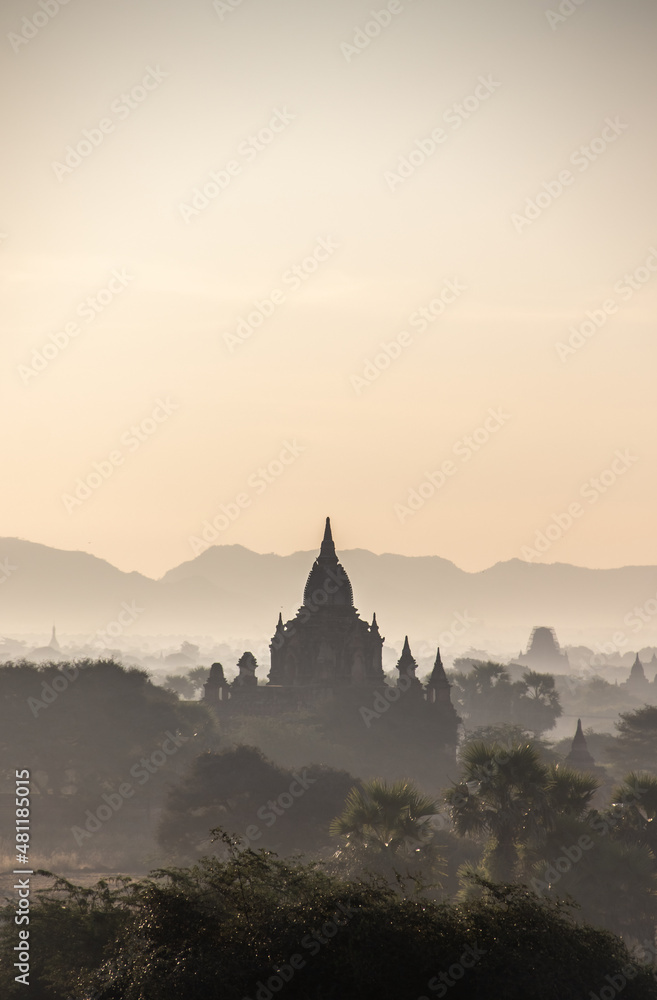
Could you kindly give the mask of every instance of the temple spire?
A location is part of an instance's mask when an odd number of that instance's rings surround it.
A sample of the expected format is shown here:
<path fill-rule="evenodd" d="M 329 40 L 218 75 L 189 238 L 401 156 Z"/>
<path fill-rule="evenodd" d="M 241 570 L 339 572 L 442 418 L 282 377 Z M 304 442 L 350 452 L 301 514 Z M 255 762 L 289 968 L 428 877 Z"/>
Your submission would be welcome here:
<path fill-rule="evenodd" d="M 400 658 L 397 663 L 396 668 L 399 672 L 399 677 L 397 681 L 397 686 L 404 686 L 399 683 L 405 681 L 406 685 L 414 688 L 421 689 L 421 685 L 415 674 L 418 665 L 413 656 L 409 645 L 408 636 L 406 636 Z"/>
<path fill-rule="evenodd" d="M 429 701 L 433 703 L 444 703 L 450 701 L 450 685 L 443 666 L 439 647 L 438 646 L 432 672 L 427 683 L 427 696 Z"/>
<path fill-rule="evenodd" d="M 319 558 L 326 559 L 337 560 L 334 542 L 332 536 L 330 521 L 329 517 L 326 518 L 324 536 L 321 545 Z"/>
<path fill-rule="evenodd" d="M 589 771 L 595 767 L 595 761 L 589 751 L 581 723 L 581 719 L 578 719 L 576 732 L 572 742 L 571 749 L 565 760 L 566 766 L 581 771 Z"/>
<path fill-rule="evenodd" d="M 432 688 L 445 687 L 443 686 L 449 687 L 440 652 L 440 648 L 438 647 L 432 672 L 429 679 L 428 686 Z"/>

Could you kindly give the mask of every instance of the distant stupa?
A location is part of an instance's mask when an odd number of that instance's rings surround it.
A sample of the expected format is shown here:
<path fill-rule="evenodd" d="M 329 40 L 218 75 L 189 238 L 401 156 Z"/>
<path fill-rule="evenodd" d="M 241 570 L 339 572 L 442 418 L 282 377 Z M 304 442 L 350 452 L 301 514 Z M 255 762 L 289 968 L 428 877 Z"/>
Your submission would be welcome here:
<path fill-rule="evenodd" d="M 36 662 L 44 662 L 60 660 L 64 658 L 62 653 L 61 648 L 56 636 L 56 629 L 53 624 L 51 638 L 49 644 L 45 646 L 32 649 L 29 654 L 30 659 Z"/>
<path fill-rule="evenodd" d="M 628 689 L 635 694 L 640 694 L 646 692 L 650 685 L 645 673 L 644 667 L 637 652 L 636 657 L 631 669 L 627 684 Z"/>
<path fill-rule="evenodd" d="M 574 770 L 592 772 L 596 767 L 595 761 L 588 749 L 587 743 L 582 728 L 581 719 L 578 719 L 576 733 L 573 740 L 570 752 L 565 760 L 565 764 Z"/>

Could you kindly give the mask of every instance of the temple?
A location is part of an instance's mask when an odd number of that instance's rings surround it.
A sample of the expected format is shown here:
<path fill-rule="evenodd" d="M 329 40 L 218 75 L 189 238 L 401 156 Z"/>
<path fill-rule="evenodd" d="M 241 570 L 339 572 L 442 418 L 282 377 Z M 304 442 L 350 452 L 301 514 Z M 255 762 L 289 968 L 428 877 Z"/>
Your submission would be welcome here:
<path fill-rule="evenodd" d="M 537 671 L 568 672 L 570 666 L 566 652 L 562 651 L 553 628 L 544 626 L 536 626 L 532 632 L 526 652 L 520 654 L 515 662 L 526 666 Z"/>
<path fill-rule="evenodd" d="M 428 782 L 453 770 L 460 720 L 451 702 L 449 684 L 438 649 L 429 682 L 425 685 L 416 677 L 417 665 L 406 637 L 393 682 L 386 680 L 382 665 L 383 642 L 375 612 L 370 623 L 359 617 L 349 577 L 337 557 L 329 520 L 327 516 L 320 551 L 311 568 L 304 587 L 302 603 L 294 617 L 284 621 L 280 613 L 270 645 L 270 669 L 266 683 L 258 683 L 256 676 L 257 663 L 251 652 L 244 652 L 238 663 L 238 676 L 229 684 L 221 664 L 213 664 L 205 689 L 205 702 L 217 712 L 229 736 L 232 722 L 237 716 L 260 715 L 287 717 L 289 712 L 311 713 L 326 734 L 345 748 L 345 757 L 356 752 L 363 775 L 369 769 L 374 776 L 382 762 L 393 762 L 401 776 L 424 776 Z"/>
<path fill-rule="evenodd" d="M 650 690 L 650 683 L 647 678 L 645 672 L 644 667 L 638 653 L 637 653 L 626 684 L 631 693 L 639 697 L 646 695 Z"/>
<path fill-rule="evenodd" d="M 582 728 L 581 719 L 578 719 L 576 732 L 572 742 L 571 749 L 565 760 L 565 764 L 574 770 L 593 773 L 597 770 L 595 761 L 588 748 L 585 736 Z"/>
<path fill-rule="evenodd" d="M 383 639 L 379 632 L 375 613 L 371 625 L 360 618 L 354 605 L 351 583 L 336 554 L 328 516 L 320 551 L 309 573 L 303 595 L 303 603 L 294 618 L 284 623 L 281 615 L 270 645 L 271 657 L 269 684 L 289 686 L 297 685 L 326 687 L 383 684 L 382 653 Z"/>

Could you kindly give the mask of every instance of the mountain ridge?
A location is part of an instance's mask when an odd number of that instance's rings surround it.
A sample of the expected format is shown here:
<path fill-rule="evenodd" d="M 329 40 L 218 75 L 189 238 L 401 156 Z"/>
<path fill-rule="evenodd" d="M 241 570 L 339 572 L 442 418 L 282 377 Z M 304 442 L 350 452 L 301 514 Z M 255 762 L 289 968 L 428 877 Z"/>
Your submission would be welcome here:
<path fill-rule="evenodd" d="M 368 621 L 375 611 L 383 632 L 391 636 L 415 635 L 430 639 L 455 631 L 454 648 L 501 642 L 515 651 L 525 645 L 534 624 L 555 626 L 561 642 L 580 642 L 623 632 L 628 643 L 636 633 L 639 646 L 657 636 L 657 566 L 629 566 L 595 569 L 564 563 L 528 563 L 516 557 L 472 573 L 439 555 L 409 556 L 357 548 L 337 551 L 351 580 L 356 606 Z M 9 634 L 47 630 L 55 620 L 63 632 L 94 632 L 115 618 L 122 601 L 135 601 L 141 611 L 131 631 L 138 634 L 172 633 L 271 636 L 280 610 L 285 618 L 293 617 L 301 603 L 304 584 L 318 549 L 287 554 L 257 553 L 240 544 L 211 546 L 197 556 L 172 567 L 158 579 L 138 572 L 120 570 L 107 560 L 81 550 L 60 549 L 24 539 L 0 537 L 0 563 L 12 568 L 0 583 L 0 631 Z M 459 615 L 470 623 L 465 631 L 454 622 Z M 637 626 L 635 607 L 643 612 Z"/>

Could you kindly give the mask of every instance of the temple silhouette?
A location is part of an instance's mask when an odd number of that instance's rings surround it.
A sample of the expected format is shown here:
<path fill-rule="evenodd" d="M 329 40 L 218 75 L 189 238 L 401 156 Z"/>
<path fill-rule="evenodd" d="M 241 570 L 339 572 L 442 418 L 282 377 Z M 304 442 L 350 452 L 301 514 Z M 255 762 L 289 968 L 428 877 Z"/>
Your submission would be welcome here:
<path fill-rule="evenodd" d="M 258 683 L 256 672 L 258 665 L 251 652 L 244 652 L 238 662 L 238 676 L 229 684 L 220 663 L 213 664 L 205 688 L 204 698 L 230 730 L 231 719 L 238 715 L 273 715 L 304 710 L 320 714 L 329 739 L 335 735 L 357 752 L 377 746 L 377 754 L 396 761 L 410 778 L 429 759 L 433 776 L 454 765 L 459 718 L 451 702 L 450 689 L 438 648 L 431 677 L 424 686 L 416 676 L 417 665 L 406 636 L 394 684 L 387 683 L 382 666 L 383 641 L 374 612 L 371 623 L 361 618 L 354 604 L 352 584 L 336 553 L 328 516 L 320 550 L 311 568 L 304 587 L 302 603 L 294 617 L 284 621 L 280 613 L 270 645 L 270 667 L 266 684 Z"/>
<path fill-rule="evenodd" d="M 526 653 L 520 653 L 515 662 L 527 666 L 532 670 L 543 671 L 568 672 L 570 666 L 567 654 L 562 651 L 553 628 L 545 626 L 536 626 L 532 631 Z"/>

